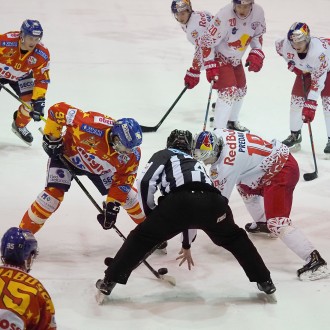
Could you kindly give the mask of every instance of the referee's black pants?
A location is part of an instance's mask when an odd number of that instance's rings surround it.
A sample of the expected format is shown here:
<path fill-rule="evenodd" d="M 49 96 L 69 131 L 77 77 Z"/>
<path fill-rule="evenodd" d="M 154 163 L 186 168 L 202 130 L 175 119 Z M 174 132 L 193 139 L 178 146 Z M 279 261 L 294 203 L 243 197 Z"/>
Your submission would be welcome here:
<path fill-rule="evenodd" d="M 232 253 L 244 270 L 247 276 L 251 282 L 264 282 L 270 279 L 270 273 L 254 245 L 247 236 L 246 232 L 235 224 L 232 213 L 227 200 L 219 193 L 215 191 L 185 190 L 181 190 L 176 192 L 171 193 L 164 198 L 160 199 L 159 204 L 147 217 L 145 221 L 138 225 L 129 235 L 105 272 L 105 280 L 125 284 L 133 269 L 137 267 L 146 256 L 160 243 L 170 239 L 185 230 L 193 228 L 203 230 L 217 246 L 221 246 Z"/>

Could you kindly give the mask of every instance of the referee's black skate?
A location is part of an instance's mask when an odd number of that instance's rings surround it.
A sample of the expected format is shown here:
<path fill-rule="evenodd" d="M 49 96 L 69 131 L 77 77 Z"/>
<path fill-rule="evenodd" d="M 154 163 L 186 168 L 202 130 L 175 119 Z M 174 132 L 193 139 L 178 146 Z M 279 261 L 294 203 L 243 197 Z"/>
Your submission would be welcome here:
<path fill-rule="evenodd" d="M 276 290 L 276 288 L 271 279 L 268 279 L 270 280 L 264 282 L 258 283 L 257 284 L 259 290 L 265 292 L 267 294 L 273 294 Z"/>
<path fill-rule="evenodd" d="M 267 223 L 265 222 L 256 222 L 254 223 L 247 223 L 245 226 L 245 230 L 250 233 L 263 233 L 270 234 L 270 232 L 267 226 Z"/>
<path fill-rule="evenodd" d="M 330 274 L 327 268 L 327 264 L 325 260 L 322 258 L 317 250 L 314 250 L 310 255 L 310 261 L 305 265 L 301 268 L 297 270 L 297 275 L 299 279 L 303 281 L 305 280 L 309 281 L 316 280 L 324 278 L 329 277 Z"/>
<path fill-rule="evenodd" d="M 106 295 L 110 295 L 110 294 L 117 283 L 115 282 L 107 282 L 103 279 L 104 280 L 100 279 L 96 281 L 96 287 L 102 294 Z"/>

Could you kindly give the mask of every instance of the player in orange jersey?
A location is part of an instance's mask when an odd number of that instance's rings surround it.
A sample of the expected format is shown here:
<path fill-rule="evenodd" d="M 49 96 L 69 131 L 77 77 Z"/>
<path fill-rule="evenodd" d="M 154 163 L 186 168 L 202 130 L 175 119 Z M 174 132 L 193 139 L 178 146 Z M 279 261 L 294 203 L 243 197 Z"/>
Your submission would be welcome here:
<path fill-rule="evenodd" d="M 86 175 L 103 195 L 107 195 L 104 205 L 104 212 L 98 216 L 98 220 L 104 229 L 110 229 L 114 224 L 121 205 L 125 209 L 131 218 L 137 223 L 143 222 L 145 216 L 139 205 L 136 190 L 133 186 L 136 176 L 141 154 L 139 146 L 142 141 L 142 131 L 139 124 L 133 118 L 125 118 L 117 120 L 96 112 L 86 112 L 62 102 L 49 107 L 48 116 L 44 130 L 43 148 L 50 157 L 48 166 L 46 187 L 39 195 L 25 214 L 20 224 L 21 228 L 28 229 L 35 233 L 42 227 L 45 222 L 58 208 L 63 199 L 64 195 L 70 188 L 72 176 L 58 156 L 62 154 L 71 166 L 73 172 L 78 175 Z"/>
<path fill-rule="evenodd" d="M 49 76 L 49 67 L 50 55 L 48 49 L 40 42 L 44 32 L 39 21 L 35 20 L 27 19 L 22 24 L 20 31 L 12 31 L 0 35 L 0 83 L 4 85 L 8 84 L 23 101 L 32 108 L 28 109 L 23 103 L 14 114 L 14 120 L 12 126 L 13 132 L 27 144 L 31 145 L 33 138 L 26 126 L 31 120 L 40 121 L 40 116 L 44 116 L 45 98 L 48 85 L 50 81 Z"/>
<path fill-rule="evenodd" d="M 57 328 L 55 320 L 55 310 L 51 299 L 48 293 L 42 284 L 35 278 L 28 274 L 32 264 L 37 255 L 38 247 L 37 241 L 30 231 L 12 227 L 6 231 L 1 241 L 1 257 L 3 264 L 0 268 L 0 329 L 25 330 L 54 330 Z"/>

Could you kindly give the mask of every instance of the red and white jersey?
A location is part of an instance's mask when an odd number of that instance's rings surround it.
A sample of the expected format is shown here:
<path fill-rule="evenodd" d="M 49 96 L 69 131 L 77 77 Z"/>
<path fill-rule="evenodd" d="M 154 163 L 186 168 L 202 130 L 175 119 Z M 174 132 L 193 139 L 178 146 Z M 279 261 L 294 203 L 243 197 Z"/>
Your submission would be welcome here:
<path fill-rule="evenodd" d="M 7 265 L 0 266 L 0 329 L 25 330 L 57 330 L 55 319 L 55 311 L 53 303 L 47 291 L 44 287 L 38 280 L 19 268 Z"/>
<path fill-rule="evenodd" d="M 193 44 L 196 48 L 198 46 L 200 38 L 204 33 L 213 17 L 209 12 L 205 11 L 193 11 L 187 24 L 180 24 L 182 29 L 186 34 L 188 41 Z M 193 62 L 192 66 L 195 67 L 200 67 Z"/>
<path fill-rule="evenodd" d="M 50 106 L 48 112 L 48 116 L 44 130 L 44 134 L 59 138 L 64 130 L 66 130 L 63 136 L 64 148 L 64 154 L 68 159 L 72 165 L 81 170 L 89 172 L 100 176 L 105 175 L 112 178 L 110 189 L 109 187 L 107 202 L 115 200 L 122 204 L 126 201 L 129 192 L 133 186 L 137 173 L 139 163 L 141 156 L 141 151 L 138 146 L 132 154 L 120 154 L 114 150 L 109 141 L 109 133 L 114 124 L 115 120 L 103 114 L 91 111 L 85 112 L 75 107 L 63 102 Z"/>
<path fill-rule="evenodd" d="M 276 49 L 278 54 L 283 57 L 288 64 L 290 61 L 294 62 L 295 66 L 303 72 L 311 74 L 311 87 L 307 98 L 313 100 L 317 101 L 324 87 L 327 74 L 330 70 L 330 39 L 327 39 L 312 37 L 308 49 L 305 59 L 300 59 L 298 53 L 291 45 L 291 44 L 287 38 L 278 40 L 275 43 Z"/>
<path fill-rule="evenodd" d="M 49 75 L 49 67 L 50 55 L 48 49 L 41 43 L 37 44 L 33 51 L 29 51 L 25 53 L 22 53 L 20 47 L 20 36 L 18 30 L 0 35 L 0 78 L 8 79 L 15 82 L 32 72 L 33 72 L 34 84 L 32 99 L 37 99 L 41 97 L 44 97 L 50 80 Z M 25 86 L 20 86 L 23 91 Z M 30 85 L 25 87 L 31 87 Z"/>
<path fill-rule="evenodd" d="M 200 63 L 217 58 L 221 59 L 222 62 L 231 64 L 235 66 L 239 65 L 244 54 L 248 46 L 252 48 L 262 49 L 263 35 L 266 31 L 266 26 L 263 8 L 256 4 L 253 4 L 251 13 L 247 17 L 243 19 L 237 16 L 233 9 L 233 4 L 231 3 L 221 9 L 214 17 L 201 39 L 200 44 L 203 50 L 203 56 L 201 58 L 197 49 L 195 55 L 196 56 L 195 61 Z"/>
<path fill-rule="evenodd" d="M 275 140 L 268 142 L 264 140 L 260 137 L 253 134 L 224 129 L 217 129 L 212 132 L 219 138 L 223 140 L 223 148 L 217 161 L 211 165 L 210 172 L 210 176 L 214 184 L 221 192 L 223 196 L 229 198 L 235 185 L 239 184 L 243 184 L 253 189 L 260 188 L 272 179 L 272 177 L 281 171 L 289 156 L 289 148 L 279 141 Z"/>

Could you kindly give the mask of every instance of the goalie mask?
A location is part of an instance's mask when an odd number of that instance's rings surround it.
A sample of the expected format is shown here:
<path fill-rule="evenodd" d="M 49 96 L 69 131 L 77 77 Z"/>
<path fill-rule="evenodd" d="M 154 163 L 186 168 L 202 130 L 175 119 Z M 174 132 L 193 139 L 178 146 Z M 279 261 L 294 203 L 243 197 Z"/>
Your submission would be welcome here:
<path fill-rule="evenodd" d="M 167 139 L 167 143 L 166 147 L 180 150 L 189 154 L 191 154 L 192 148 L 192 144 L 193 140 L 191 131 L 185 130 L 180 130 L 176 129 L 171 132 Z"/>
<path fill-rule="evenodd" d="M 212 132 L 207 131 L 203 131 L 203 132 L 196 134 L 194 138 L 193 147 L 193 157 L 198 160 L 208 163 L 210 163 L 206 161 L 211 159 L 215 161 L 218 157 L 221 151 L 223 143 L 221 138 L 219 138 Z"/>
<path fill-rule="evenodd" d="M 13 228 L 8 229 L 2 238 L 1 243 L 1 258 L 4 263 L 25 268 L 26 271 L 29 272 L 31 268 L 33 260 L 34 260 L 38 253 L 38 245 L 36 240 L 34 236 L 30 231 L 15 227 L 11 227 Z"/>

